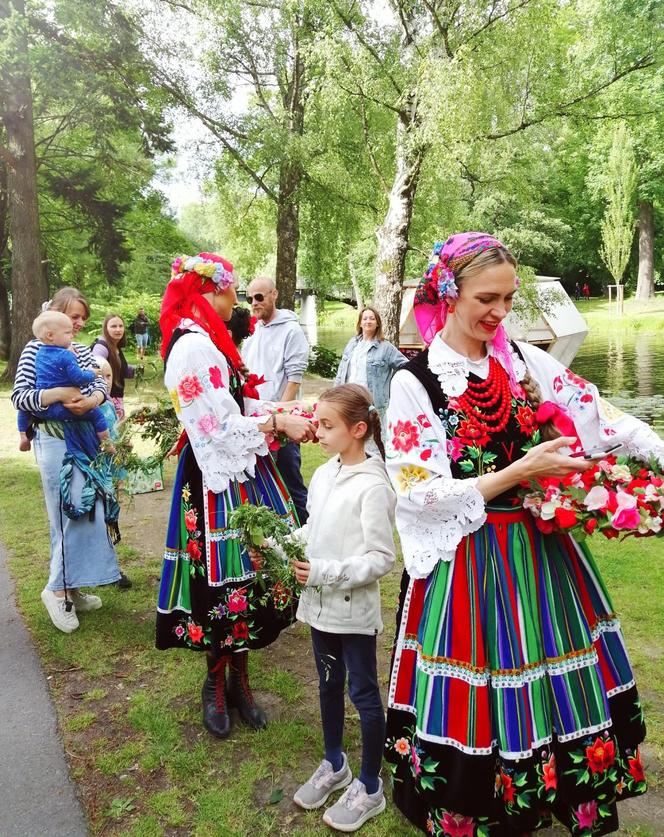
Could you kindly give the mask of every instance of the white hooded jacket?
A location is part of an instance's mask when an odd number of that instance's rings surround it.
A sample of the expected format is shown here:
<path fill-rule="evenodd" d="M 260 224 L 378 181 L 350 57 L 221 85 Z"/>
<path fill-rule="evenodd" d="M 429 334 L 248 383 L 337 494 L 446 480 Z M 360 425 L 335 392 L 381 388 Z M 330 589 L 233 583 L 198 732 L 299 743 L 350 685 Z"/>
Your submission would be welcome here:
<path fill-rule="evenodd" d="M 308 365 L 309 346 L 305 335 L 294 312 L 286 309 L 276 309 L 275 317 L 268 324 L 258 321 L 253 335 L 248 338 L 243 345 L 242 356 L 250 372 L 265 377 L 265 383 L 258 387 L 261 399 L 267 401 L 279 401 L 289 381 L 300 383 Z"/>
<path fill-rule="evenodd" d="M 307 544 L 306 552 L 311 565 L 307 587 L 302 591 L 297 613 L 298 619 L 321 631 L 340 634 L 354 633 L 372 635 L 382 632 L 379 580 L 393 568 L 395 561 L 395 546 L 393 536 L 395 497 L 382 460 L 373 456 L 356 465 L 344 466 L 337 455 L 317 469 L 312 478 L 308 496 L 309 521 L 300 532 Z"/>

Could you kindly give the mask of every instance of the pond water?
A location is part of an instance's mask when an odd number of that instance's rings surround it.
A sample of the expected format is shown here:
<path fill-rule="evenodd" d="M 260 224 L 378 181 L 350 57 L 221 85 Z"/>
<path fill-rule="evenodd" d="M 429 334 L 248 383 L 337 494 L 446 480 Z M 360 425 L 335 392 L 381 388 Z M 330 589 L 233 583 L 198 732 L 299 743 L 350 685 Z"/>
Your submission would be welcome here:
<path fill-rule="evenodd" d="M 664 338 L 656 334 L 625 333 L 594 330 L 587 337 L 572 364 L 573 371 L 596 384 L 601 394 L 618 407 L 642 419 L 652 425 L 660 435 L 664 437 Z M 318 339 L 320 344 L 340 354 L 352 332 L 340 328 L 328 327 L 318 329 Z"/>

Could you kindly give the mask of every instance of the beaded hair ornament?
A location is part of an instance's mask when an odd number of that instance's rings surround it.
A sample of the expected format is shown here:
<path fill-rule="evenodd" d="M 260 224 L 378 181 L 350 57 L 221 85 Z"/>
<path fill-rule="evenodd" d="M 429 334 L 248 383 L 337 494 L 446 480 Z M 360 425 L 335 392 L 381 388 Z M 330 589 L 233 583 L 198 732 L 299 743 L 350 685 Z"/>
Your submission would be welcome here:
<path fill-rule="evenodd" d="M 457 274 L 477 256 L 484 251 L 494 248 L 508 253 L 507 248 L 497 239 L 485 233 L 477 232 L 467 232 L 452 235 L 444 242 L 437 242 L 434 246 L 426 271 L 416 290 L 414 302 L 414 314 L 417 325 L 425 343 L 429 345 L 436 335 L 444 326 L 450 310 L 450 304 L 458 300 L 459 290 L 456 281 Z M 516 378 L 512 360 L 512 348 L 502 323 L 498 328 L 492 341 L 493 353 L 507 372 L 512 393 L 519 397 L 523 397 L 523 391 Z M 520 282 L 516 277 L 516 288 Z"/>

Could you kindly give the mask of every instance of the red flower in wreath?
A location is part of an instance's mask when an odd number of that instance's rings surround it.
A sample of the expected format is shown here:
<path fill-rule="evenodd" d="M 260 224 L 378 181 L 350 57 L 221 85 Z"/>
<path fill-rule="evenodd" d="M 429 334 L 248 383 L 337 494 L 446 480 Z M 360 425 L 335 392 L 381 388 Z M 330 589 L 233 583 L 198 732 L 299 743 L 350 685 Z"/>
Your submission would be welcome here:
<path fill-rule="evenodd" d="M 460 422 L 456 430 L 456 435 L 461 438 L 465 445 L 485 446 L 489 441 L 490 437 L 486 430 L 486 426 L 482 424 L 475 419 L 471 417 Z"/>
<path fill-rule="evenodd" d="M 197 517 L 195 509 L 190 509 L 185 512 L 184 518 L 185 524 L 187 531 L 192 532 L 196 530 L 197 526 Z"/>
<path fill-rule="evenodd" d="M 557 777 L 555 759 L 555 755 L 553 753 L 548 762 L 543 764 L 543 776 L 546 790 L 557 788 Z"/>
<path fill-rule="evenodd" d="M 202 552 L 201 551 L 199 542 L 194 539 L 190 539 L 187 544 L 186 550 L 190 557 L 194 561 L 198 561 L 201 557 Z"/>
<path fill-rule="evenodd" d="M 513 802 L 515 794 L 515 789 L 512 778 L 501 770 L 500 776 L 502 788 L 502 795 L 503 801 L 509 803 Z"/>
<path fill-rule="evenodd" d="M 560 507 L 555 509 L 554 513 L 556 522 L 562 529 L 566 529 L 574 527 L 579 522 L 576 514 L 573 510 Z"/>
<path fill-rule="evenodd" d="M 191 641 L 196 644 L 200 643 L 204 636 L 204 633 L 202 627 L 193 622 L 188 622 L 187 629 L 188 635 Z"/>
<path fill-rule="evenodd" d="M 394 427 L 393 444 L 394 449 L 408 453 L 414 447 L 419 446 L 419 432 L 415 424 L 410 421 L 398 421 Z"/>
<path fill-rule="evenodd" d="M 603 772 L 613 765 L 615 761 L 615 747 L 614 742 L 610 739 L 606 740 L 598 737 L 592 745 L 586 748 L 586 756 L 590 770 L 594 773 L 599 773 Z"/>
<path fill-rule="evenodd" d="M 635 756 L 628 759 L 630 775 L 638 782 L 645 781 L 645 772 L 641 760 L 640 751 L 637 749 Z"/>
<path fill-rule="evenodd" d="M 241 640 L 245 640 L 249 638 L 249 628 L 247 622 L 243 620 L 239 620 L 233 624 L 233 635 L 235 639 Z"/>
<path fill-rule="evenodd" d="M 530 436 L 538 429 L 538 425 L 534 411 L 528 406 L 522 406 L 517 409 L 516 419 L 523 434 Z"/>

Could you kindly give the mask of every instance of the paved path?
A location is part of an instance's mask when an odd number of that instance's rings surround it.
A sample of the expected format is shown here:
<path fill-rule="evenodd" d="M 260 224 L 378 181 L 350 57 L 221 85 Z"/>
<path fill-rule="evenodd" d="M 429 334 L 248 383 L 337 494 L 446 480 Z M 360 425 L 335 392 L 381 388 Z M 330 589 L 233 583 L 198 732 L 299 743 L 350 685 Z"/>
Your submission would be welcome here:
<path fill-rule="evenodd" d="M 88 828 L 69 773 L 56 723 L 56 716 L 43 670 L 22 619 L 14 604 L 14 585 L 7 571 L 5 550 L 0 546 L 0 752 L 0 837 L 88 837 Z"/>

